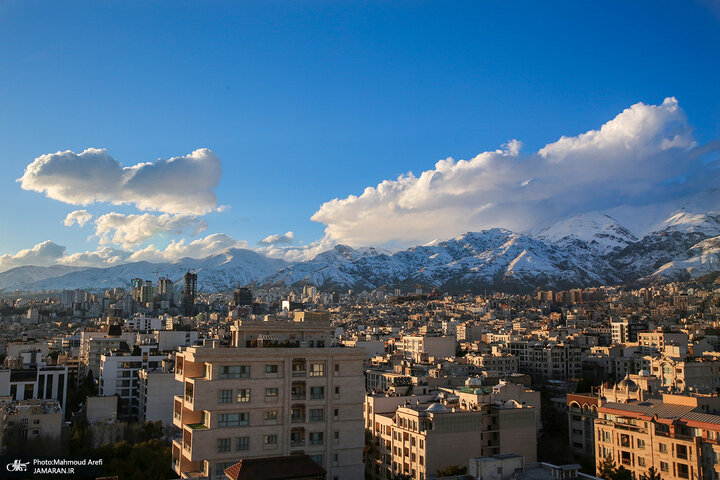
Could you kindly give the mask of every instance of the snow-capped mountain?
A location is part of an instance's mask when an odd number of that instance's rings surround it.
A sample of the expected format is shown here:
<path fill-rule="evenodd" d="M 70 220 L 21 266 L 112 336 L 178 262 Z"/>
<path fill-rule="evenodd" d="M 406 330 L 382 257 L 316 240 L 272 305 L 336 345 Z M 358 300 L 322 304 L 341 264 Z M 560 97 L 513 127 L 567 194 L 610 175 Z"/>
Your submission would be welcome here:
<path fill-rule="evenodd" d="M 135 262 L 107 268 L 49 267 L 21 267 L 0 273 L 0 290 L 55 290 L 79 288 L 97 290 L 118 286 L 128 286 L 132 277 L 155 281 L 158 276 L 167 276 L 179 284 L 187 270 L 197 271 L 200 290 L 209 292 L 228 291 L 240 284 L 295 287 L 312 283 L 324 290 L 369 289 L 430 284 L 447 291 L 528 291 L 538 288 L 560 289 L 627 282 L 664 281 L 697 277 L 720 269 L 720 211 L 715 207 L 702 212 L 698 206 L 711 204 L 719 193 L 715 191 L 672 211 L 668 206 L 654 207 L 652 212 L 644 207 L 631 207 L 647 216 L 629 225 L 607 212 L 595 212 L 574 216 L 528 233 L 518 233 L 500 228 L 468 233 L 445 241 L 436 241 L 394 252 L 373 248 L 356 248 L 340 245 L 297 264 L 266 257 L 254 251 L 235 248 L 204 259 L 185 258 L 174 262 L 162 263 Z M 615 209 L 621 218 L 631 218 L 628 210 Z M 659 211 L 667 216 L 660 218 L 655 215 Z"/>
<path fill-rule="evenodd" d="M 175 283 L 181 283 L 185 274 L 188 270 L 198 273 L 198 288 L 202 291 L 214 292 L 232 290 L 239 284 L 247 284 L 258 278 L 268 275 L 288 265 L 284 260 L 269 258 L 250 250 L 242 249 L 229 249 L 222 253 L 202 259 L 183 258 L 174 262 L 162 263 L 136 262 L 105 268 L 85 268 L 80 270 L 73 268 L 71 272 L 58 275 L 54 277 L 46 277 L 36 282 L 20 284 L 10 284 L 7 274 L 13 271 L 0 273 L 0 285 L 4 285 L 5 290 L 23 289 L 34 290 L 45 290 L 80 289 L 101 290 L 113 287 L 128 287 L 132 278 L 139 278 L 156 281 L 159 276 L 167 276 Z M 23 268 L 39 268 L 37 267 L 19 267 Z M 19 273 L 13 272 L 14 277 Z"/>
<path fill-rule="evenodd" d="M 618 223 L 615 219 L 608 215 L 596 212 L 574 216 L 556 223 L 537 232 L 536 236 L 540 239 L 566 247 L 575 246 L 582 247 L 586 245 L 595 253 L 604 255 L 624 248 L 638 240 L 632 232 Z"/>

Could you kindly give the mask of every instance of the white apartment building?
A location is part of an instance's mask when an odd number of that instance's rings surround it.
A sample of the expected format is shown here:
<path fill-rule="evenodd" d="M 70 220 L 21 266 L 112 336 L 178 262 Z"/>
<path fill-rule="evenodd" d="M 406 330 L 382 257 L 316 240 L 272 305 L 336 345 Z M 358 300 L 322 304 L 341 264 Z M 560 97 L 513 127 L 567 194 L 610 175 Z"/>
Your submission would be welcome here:
<path fill-rule="evenodd" d="M 168 359 L 167 355 L 158 354 L 157 345 L 153 344 L 136 346 L 135 352 L 128 352 L 114 351 L 106 355 L 101 355 L 100 374 L 98 387 L 100 396 L 111 396 L 116 394 L 120 396 L 119 417 L 138 417 L 140 413 L 139 371 L 143 369 L 157 369 L 161 367 L 163 360 Z"/>

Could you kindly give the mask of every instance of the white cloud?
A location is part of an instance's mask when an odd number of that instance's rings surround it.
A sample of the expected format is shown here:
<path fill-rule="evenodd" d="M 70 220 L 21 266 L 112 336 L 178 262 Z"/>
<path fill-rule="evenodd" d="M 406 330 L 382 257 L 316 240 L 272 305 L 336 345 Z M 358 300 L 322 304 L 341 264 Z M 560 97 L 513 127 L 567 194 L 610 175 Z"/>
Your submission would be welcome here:
<path fill-rule="evenodd" d="M 294 233 L 291 231 L 289 231 L 284 234 L 274 234 L 266 237 L 258 242 L 259 244 L 264 245 L 274 245 L 289 244 L 293 243 L 294 239 Z"/>
<path fill-rule="evenodd" d="M 326 235 L 321 239 L 307 245 L 293 246 L 289 246 L 269 245 L 258 248 L 256 251 L 269 257 L 283 259 L 290 262 L 299 262 L 310 259 L 321 253 L 330 249 L 338 243 Z"/>
<path fill-rule="evenodd" d="M 216 209 L 217 201 L 214 191 L 222 174 L 220 160 L 210 149 L 199 149 L 186 156 L 137 164 L 129 167 L 123 167 L 103 149 L 89 148 L 79 154 L 69 151 L 42 155 L 29 164 L 19 181 L 23 189 L 46 193 L 49 198 L 76 205 L 85 205 L 95 202 L 108 202 L 114 204 L 132 204 L 143 210 L 152 210 L 170 213 L 193 214 L 203 214 Z"/>
<path fill-rule="evenodd" d="M 94 251 L 79 252 L 66 256 L 61 259 L 61 263 L 66 265 L 82 267 L 107 267 L 117 265 L 125 262 L 130 257 L 131 252 L 110 247 L 100 247 Z"/>
<path fill-rule="evenodd" d="M 173 241 L 164 249 L 158 249 L 151 245 L 143 249 L 132 253 L 127 261 L 144 261 L 157 262 L 174 260 L 186 257 L 197 258 L 202 258 L 220 253 L 229 248 L 246 248 L 248 244 L 245 241 L 237 240 L 228 235 L 220 233 L 215 233 L 188 243 L 183 239 L 177 241 Z"/>
<path fill-rule="evenodd" d="M 519 231 L 573 214 L 614 207 L 626 203 L 652 203 L 683 195 L 690 191 L 710 185 L 714 176 L 698 171 L 700 150 L 707 152 L 707 146 L 698 148 L 692 136 L 692 129 L 674 98 L 668 98 L 660 105 L 635 104 L 601 127 L 575 137 L 564 137 L 529 155 L 520 155 L 520 142 L 513 140 L 499 150 L 482 153 L 471 159 L 456 161 L 451 158 L 438 161 L 433 168 L 416 176 L 410 173 L 365 189 L 361 195 L 332 200 L 324 203 L 311 219 L 326 225 L 326 240 L 358 246 L 383 244 L 401 246 L 454 236 L 466 232 L 499 226 Z"/>
<path fill-rule="evenodd" d="M 190 215 L 173 215 L 167 214 L 155 215 L 151 214 L 131 215 L 125 215 L 114 212 L 100 216 L 95 221 L 96 229 L 95 234 L 98 238 L 101 245 L 115 244 L 120 245 L 124 248 L 129 248 L 140 244 L 151 238 L 164 233 L 179 234 L 192 229 L 193 236 L 207 228 L 206 222 L 198 217 Z"/>
<path fill-rule="evenodd" d="M 41 266 L 47 266 L 57 264 L 59 260 L 63 258 L 66 248 L 48 240 L 34 246 L 33 248 L 20 250 L 17 254 L 5 254 L 0 256 L 0 271 L 5 271 L 16 267 L 28 265 Z"/>
<path fill-rule="evenodd" d="M 69 227 L 76 223 L 82 228 L 88 221 L 92 219 L 92 214 L 88 213 L 87 210 L 75 210 L 67 215 L 64 220 L 64 225 Z"/>

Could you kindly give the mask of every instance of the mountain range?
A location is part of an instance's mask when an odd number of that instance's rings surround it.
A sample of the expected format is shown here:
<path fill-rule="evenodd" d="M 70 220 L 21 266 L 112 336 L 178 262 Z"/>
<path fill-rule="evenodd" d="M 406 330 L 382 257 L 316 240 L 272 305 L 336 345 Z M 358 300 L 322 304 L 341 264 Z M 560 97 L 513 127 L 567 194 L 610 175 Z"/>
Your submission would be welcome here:
<path fill-rule="evenodd" d="M 719 204 L 720 192 L 715 191 L 696 197 L 701 200 L 675 206 L 627 209 L 580 214 L 528 232 L 520 233 L 501 228 L 494 228 L 393 252 L 377 248 L 354 248 L 341 244 L 306 261 L 294 263 L 267 257 L 253 250 L 233 249 L 202 259 L 185 258 L 165 263 L 138 262 L 103 268 L 88 268 L 57 265 L 48 267 L 29 266 L 19 267 L 0 273 L 0 290 L 5 292 L 74 289 L 101 290 L 117 286 L 128 287 L 133 277 L 156 281 L 158 276 L 166 276 L 178 284 L 187 270 L 197 271 L 199 290 L 207 292 L 230 291 L 238 285 L 297 287 L 303 285 L 314 285 L 323 290 L 369 290 L 382 287 L 394 288 L 418 284 L 433 285 L 447 292 L 484 291 L 526 292 L 537 288 L 558 289 L 626 283 L 643 283 L 690 279 L 720 270 L 720 209 L 711 208 Z"/>

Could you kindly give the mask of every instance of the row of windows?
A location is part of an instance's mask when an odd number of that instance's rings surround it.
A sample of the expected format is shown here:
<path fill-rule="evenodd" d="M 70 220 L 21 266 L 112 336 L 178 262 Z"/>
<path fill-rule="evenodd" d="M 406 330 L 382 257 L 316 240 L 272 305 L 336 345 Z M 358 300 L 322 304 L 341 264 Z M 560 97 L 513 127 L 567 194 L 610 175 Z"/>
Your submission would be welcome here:
<path fill-rule="evenodd" d="M 233 389 L 222 389 L 218 391 L 218 403 L 224 404 L 233 403 Z M 236 392 L 236 402 L 241 403 L 246 403 L 250 402 L 251 396 L 251 389 L 238 389 Z M 325 399 L 325 388 L 322 386 L 315 386 L 310 388 L 310 399 Z M 292 387 L 291 393 L 293 397 L 300 397 L 305 398 L 306 392 L 304 385 L 297 385 Z M 265 388 L 265 398 L 272 398 L 278 397 L 279 392 L 279 388 Z M 340 394 L 340 387 L 336 386 L 334 390 L 336 396 Z"/>
<path fill-rule="evenodd" d="M 250 365 L 226 365 L 228 366 L 220 366 L 219 377 L 221 379 L 250 378 L 251 374 L 251 369 Z M 308 375 L 312 377 L 320 377 L 325 376 L 325 363 L 311 363 Z M 277 364 L 267 364 L 265 367 L 265 374 L 277 374 L 279 368 Z M 304 364 L 296 363 L 298 364 L 293 364 L 293 371 L 301 371 L 305 369 Z M 339 364 L 335 364 L 334 372 L 339 372 Z"/>
<path fill-rule="evenodd" d="M 249 426 L 249 412 L 240 412 L 234 413 L 218 414 L 218 427 Z M 308 411 L 308 422 L 319 422 L 325 420 L 324 412 L 324 408 L 313 408 Z M 294 421 L 304 422 L 304 411 L 300 409 L 294 408 L 291 411 L 291 420 Z M 278 420 L 278 410 L 266 410 L 263 414 L 263 419 L 266 421 Z M 334 417 L 337 419 L 340 410 L 334 409 Z"/>

